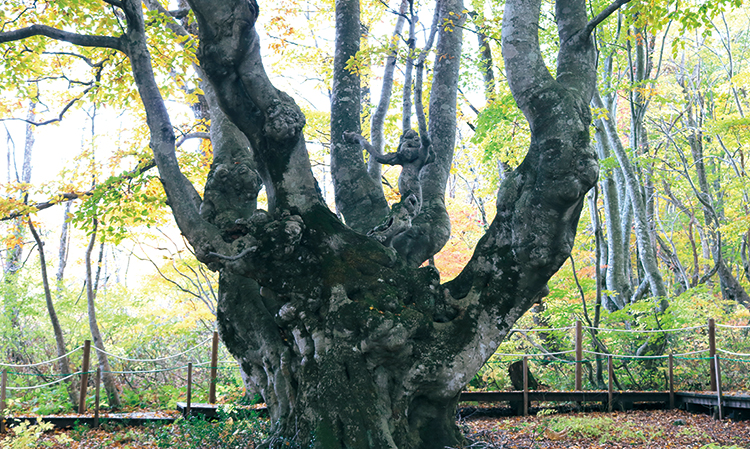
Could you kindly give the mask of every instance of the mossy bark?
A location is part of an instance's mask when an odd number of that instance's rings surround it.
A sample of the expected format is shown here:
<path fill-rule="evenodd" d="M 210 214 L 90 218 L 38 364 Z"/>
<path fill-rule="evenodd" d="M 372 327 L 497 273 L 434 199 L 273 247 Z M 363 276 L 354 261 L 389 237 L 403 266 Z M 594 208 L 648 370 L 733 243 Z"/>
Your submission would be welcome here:
<path fill-rule="evenodd" d="M 200 27 L 200 63 L 215 90 L 220 108 L 248 139 L 269 199 L 269 211 L 250 211 L 253 198 L 241 195 L 257 185 L 243 181 L 238 189 L 228 193 L 244 200 L 237 204 L 218 194 L 231 179 L 244 180 L 247 173 L 214 168 L 203 200 L 178 170 L 172 128 L 151 71 L 140 2 L 123 0 L 128 21 L 127 50 L 148 116 L 154 154 L 176 220 L 201 261 L 221 273 L 218 315 L 222 338 L 269 406 L 274 433 L 266 445 L 272 448 L 290 440 L 303 447 L 334 448 L 421 448 L 459 447 L 464 443 L 453 417 L 459 393 L 492 354 L 515 322 L 546 290 L 546 282 L 570 254 L 584 196 L 596 181 L 598 170 L 588 134 L 591 118 L 588 105 L 595 85 L 595 58 L 583 0 L 558 0 L 557 16 L 561 46 L 556 79 L 546 69 L 538 44 L 539 0 L 508 0 L 504 17 L 503 48 L 509 84 L 531 127 L 532 140 L 526 160 L 503 183 L 498 193 L 497 215 L 462 274 L 444 285 L 433 267 L 415 268 L 415 261 L 342 224 L 325 206 L 310 168 L 302 132 L 304 117 L 292 98 L 271 86 L 260 59 L 259 41 L 254 26 L 259 9 L 254 0 L 190 0 Z M 420 171 L 425 210 L 435 219 L 417 222 L 420 233 L 411 239 L 416 253 L 428 244 L 438 247 L 450 230 L 443 199 L 455 138 L 455 85 L 460 55 L 460 27 L 452 28 L 444 24 L 437 50 L 430 109 L 430 133 L 437 160 Z M 458 24 L 463 10 L 460 0 L 440 0 L 437 5 L 441 16 Z M 226 152 L 231 168 L 247 153 Z"/>

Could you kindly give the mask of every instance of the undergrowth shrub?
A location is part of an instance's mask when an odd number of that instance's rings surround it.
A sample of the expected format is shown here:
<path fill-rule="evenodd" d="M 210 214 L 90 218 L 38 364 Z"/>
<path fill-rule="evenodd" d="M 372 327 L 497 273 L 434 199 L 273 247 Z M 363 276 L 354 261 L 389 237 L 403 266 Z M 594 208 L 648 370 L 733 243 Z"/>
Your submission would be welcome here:
<path fill-rule="evenodd" d="M 24 421 L 18 425 L 10 428 L 10 434 L 0 441 L 0 448 L 5 449 L 14 449 L 37 448 L 56 444 L 65 445 L 72 440 L 65 435 L 58 435 L 53 437 L 54 443 L 48 441 L 41 443 L 39 441 L 43 434 L 53 428 L 52 424 L 40 420 L 37 424 L 32 424 L 28 421 Z"/>
<path fill-rule="evenodd" d="M 201 417 L 180 418 L 171 425 L 167 426 L 152 426 L 149 431 L 151 441 L 161 448 L 183 447 L 190 448 L 217 449 L 252 448 L 268 437 L 268 425 L 266 420 L 258 418 L 257 413 L 253 411 L 247 411 L 232 405 L 219 407 L 217 419 L 211 420 Z"/>

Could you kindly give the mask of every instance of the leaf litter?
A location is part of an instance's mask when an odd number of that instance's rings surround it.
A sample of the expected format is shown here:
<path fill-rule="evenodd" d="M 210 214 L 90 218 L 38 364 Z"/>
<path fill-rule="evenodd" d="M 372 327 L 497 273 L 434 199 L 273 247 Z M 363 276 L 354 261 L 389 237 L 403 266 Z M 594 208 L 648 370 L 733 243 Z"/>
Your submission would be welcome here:
<path fill-rule="evenodd" d="M 460 419 L 458 424 L 470 442 L 470 448 L 499 449 L 607 449 L 633 448 L 654 449 L 750 449 L 750 421 L 716 420 L 709 415 L 689 413 L 681 410 L 635 410 L 622 412 L 549 413 L 544 411 L 534 416 L 523 417 L 517 416 L 497 417 L 481 412 Z M 119 427 L 106 429 L 88 430 L 83 433 L 79 429 L 57 430 L 42 437 L 38 447 L 84 449 L 105 447 L 135 449 L 160 447 L 150 438 L 153 431 L 138 427 Z M 176 432 L 169 429 L 169 425 L 165 425 L 164 432 Z"/>
<path fill-rule="evenodd" d="M 750 449 L 750 421 L 716 420 L 706 414 L 695 414 L 680 410 L 634 410 L 609 413 L 599 412 L 552 414 L 541 414 L 525 417 L 491 417 L 478 413 L 463 419 L 459 423 L 464 433 L 472 442 L 472 447 L 490 449 L 530 449 L 534 448 L 555 449 L 561 448 L 570 449 L 671 448 L 700 449 Z"/>

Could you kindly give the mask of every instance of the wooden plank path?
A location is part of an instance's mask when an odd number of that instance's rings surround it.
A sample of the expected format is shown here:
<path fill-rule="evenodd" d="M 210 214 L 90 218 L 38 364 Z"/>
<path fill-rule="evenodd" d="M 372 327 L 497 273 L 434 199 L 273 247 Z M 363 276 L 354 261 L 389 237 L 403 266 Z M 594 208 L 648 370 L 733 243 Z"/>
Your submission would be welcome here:
<path fill-rule="evenodd" d="M 532 402 L 558 402 L 581 405 L 586 402 L 602 403 L 606 410 L 627 409 L 638 403 L 650 403 L 672 408 L 678 407 L 692 411 L 708 412 L 719 418 L 750 419 L 750 395 L 723 391 L 721 380 L 721 360 L 750 363 L 750 359 L 733 359 L 727 357 L 750 357 L 750 354 L 733 352 L 716 347 L 715 332 L 717 326 L 737 329 L 750 327 L 725 324 L 718 325 L 711 318 L 706 325 L 677 329 L 640 330 L 599 328 L 598 331 L 629 332 L 662 332 L 684 331 L 707 328 L 708 348 L 685 353 L 654 356 L 613 355 L 583 350 L 583 324 L 576 320 L 575 325 L 559 329 L 575 329 L 575 349 L 558 353 L 525 355 L 519 354 L 496 354 L 505 357 L 522 357 L 522 386 L 514 384 L 518 391 L 462 392 L 461 402 L 510 403 L 516 413 L 527 415 Z M 36 422 L 39 418 L 60 427 L 70 427 L 76 423 L 98 425 L 98 420 L 123 423 L 130 425 L 141 425 L 147 422 L 173 422 L 176 418 L 165 413 L 98 414 L 101 369 L 95 371 L 95 400 L 93 416 L 85 414 L 87 382 L 89 371 L 90 341 L 86 340 L 83 346 L 70 352 L 83 348 L 82 372 L 72 374 L 81 376 L 81 386 L 79 405 L 79 414 L 60 416 L 19 416 L 0 419 L 0 434 L 4 432 L 6 422 L 11 425 L 24 421 Z M 667 359 L 667 381 L 666 391 L 614 391 L 614 361 L 616 359 Z M 575 391 L 529 390 L 529 357 L 544 357 L 575 352 L 575 360 L 562 362 L 575 364 Z M 208 362 L 195 365 L 210 370 L 208 403 L 192 403 L 193 383 L 193 362 L 187 363 L 186 402 L 177 403 L 177 411 L 183 416 L 204 416 L 210 419 L 217 416 L 215 385 L 217 381 L 218 359 L 218 332 L 213 332 L 210 365 L 204 366 Z M 710 391 L 693 392 L 675 391 L 674 364 L 681 359 L 701 361 L 709 365 Z M 584 353 L 595 355 L 598 360 L 606 360 L 608 377 L 607 390 L 582 390 L 583 363 L 589 361 L 582 358 Z M 6 389 L 19 390 L 42 387 L 61 382 L 65 378 L 45 384 L 30 387 L 8 386 L 7 374 L 21 374 L 2 369 L 0 373 L 0 418 L 5 408 Z M 265 410 L 265 406 L 253 406 L 254 410 L 261 412 Z M 237 409 L 251 410 L 251 406 L 233 406 Z M 159 372 L 153 371 L 123 371 L 118 373 Z M 191 351 L 201 345 L 196 346 L 169 358 Z M 16 367 L 21 365 L 4 365 L 0 366 Z M 707 353 L 707 357 L 697 355 Z M 177 367 L 164 370 L 181 369 Z"/>
<path fill-rule="evenodd" d="M 192 416 L 204 416 L 210 418 L 217 417 L 219 404 L 211 403 L 191 403 L 188 410 L 187 402 L 176 402 L 176 408 L 184 418 L 188 413 Z M 262 404 L 250 405 L 235 405 L 234 410 L 255 411 L 261 413 L 267 410 L 266 404 L 260 403 Z"/>
<path fill-rule="evenodd" d="M 522 403 L 525 395 L 529 402 L 599 402 L 607 405 L 610 395 L 609 391 L 556 391 L 530 390 L 525 393 L 521 391 L 461 392 L 460 402 L 500 403 L 505 402 Z M 163 413 L 141 412 L 132 413 L 101 413 L 98 418 L 99 423 L 108 422 L 131 426 L 139 426 L 149 423 L 169 424 L 176 420 L 176 416 Z M 94 426 L 97 418 L 93 414 L 76 415 L 22 416 L 6 417 L 6 425 L 13 426 L 25 421 L 36 423 L 39 419 L 52 424 L 57 428 L 68 428 L 78 425 Z M 698 392 L 674 392 L 675 406 L 695 412 L 713 412 L 717 407 L 717 397 L 714 393 Z M 631 407 L 633 403 L 657 403 L 669 407 L 670 393 L 661 391 L 615 391 L 612 396 L 615 403 L 627 408 Z M 750 419 L 750 395 L 737 394 L 725 391 L 721 399 L 725 417 L 736 419 Z M 216 417 L 219 405 L 207 403 L 191 403 L 190 408 L 190 416 Z M 262 412 L 266 410 L 265 403 L 252 406 L 235 406 L 242 409 Z M 187 402 L 177 402 L 177 410 L 181 416 L 186 416 Z"/>
<path fill-rule="evenodd" d="M 24 415 L 6 417 L 6 425 L 11 427 L 27 421 L 31 424 L 37 424 L 39 420 L 47 423 L 51 423 L 55 428 L 71 428 L 77 425 L 86 425 L 90 427 L 94 427 L 98 424 L 107 423 L 115 423 L 127 426 L 140 426 L 150 423 L 168 424 L 174 422 L 178 416 L 171 416 L 163 413 L 153 412 L 134 412 L 132 413 L 107 413 L 101 414 L 97 417 L 92 414 L 51 415 L 45 416 L 22 416 Z"/>
<path fill-rule="evenodd" d="M 637 403 L 652 403 L 663 404 L 668 409 L 673 402 L 673 406 L 691 411 L 712 413 L 719 417 L 729 417 L 733 419 L 750 419 L 750 395 L 725 392 L 721 395 L 721 404 L 716 393 L 712 392 L 683 392 L 653 391 L 555 391 L 531 390 L 527 391 L 499 391 L 477 392 L 463 392 L 460 397 L 461 402 L 477 402 L 490 403 L 507 402 L 514 403 L 522 408 L 524 414 L 528 414 L 528 409 L 531 401 L 546 402 L 600 402 L 607 405 L 610 411 L 618 406 L 626 409 Z"/>
<path fill-rule="evenodd" d="M 527 393 L 529 401 L 556 402 L 607 402 L 609 395 L 608 390 L 594 391 L 557 391 L 531 390 Z M 518 402 L 523 401 L 524 391 L 489 391 L 487 392 L 461 392 L 460 402 Z M 663 391 L 614 391 L 613 399 L 624 403 L 649 402 L 668 404 L 670 393 Z M 689 404 L 695 404 L 717 406 L 717 396 L 713 393 L 685 392 L 675 392 L 676 405 Z M 725 391 L 722 397 L 722 403 L 726 408 L 750 409 L 750 395 L 733 394 Z"/>

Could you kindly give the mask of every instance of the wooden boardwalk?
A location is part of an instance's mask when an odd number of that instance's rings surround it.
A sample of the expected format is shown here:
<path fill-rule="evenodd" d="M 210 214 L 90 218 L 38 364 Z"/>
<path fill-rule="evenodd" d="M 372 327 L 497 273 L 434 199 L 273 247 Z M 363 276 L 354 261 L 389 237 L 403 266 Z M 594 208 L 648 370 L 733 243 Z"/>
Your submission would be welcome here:
<path fill-rule="evenodd" d="M 80 414 L 36 416 L 22 416 L 24 415 L 6 417 L 6 426 L 11 427 L 26 421 L 32 424 L 37 424 L 39 420 L 50 423 L 56 428 L 71 428 L 77 425 L 85 425 L 92 427 L 105 423 L 115 423 L 127 426 L 140 426 L 150 423 L 159 423 L 166 424 L 174 422 L 178 416 L 171 416 L 164 413 L 154 412 L 136 412 L 132 413 L 104 413 L 96 417 L 92 414 L 78 415 Z"/>
<path fill-rule="evenodd" d="M 555 391 L 531 390 L 526 393 L 528 402 L 553 402 L 574 403 L 597 402 L 609 405 L 609 391 Z M 673 396 L 674 406 L 694 412 L 711 413 L 715 415 L 718 408 L 718 394 L 709 392 L 675 392 Z M 612 397 L 614 409 L 628 409 L 637 403 L 662 404 L 666 409 L 670 404 L 670 393 L 661 391 L 615 391 Z M 99 423 L 109 422 L 132 426 L 139 426 L 148 423 L 172 423 L 177 417 L 162 413 L 136 412 L 134 413 L 102 413 L 98 418 Z M 67 415 L 35 416 L 15 416 L 6 418 L 7 425 L 12 426 L 24 421 L 35 423 L 40 419 L 53 425 L 58 428 L 68 428 L 81 424 L 95 426 L 95 418 L 92 414 L 80 415 Z M 461 402 L 522 404 L 524 400 L 524 391 L 488 391 L 486 392 L 463 392 L 460 397 Z M 750 395 L 723 392 L 722 399 L 723 416 L 733 419 L 750 419 Z M 212 418 L 217 415 L 218 404 L 194 403 L 190 407 L 190 415 Z M 253 406 L 242 406 L 240 408 L 262 412 L 266 409 L 264 403 Z M 187 403 L 177 402 L 177 410 L 183 417 L 186 413 Z"/>
<path fill-rule="evenodd" d="M 526 400 L 526 411 L 531 401 L 542 402 L 568 402 L 572 403 L 597 402 L 607 405 L 609 409 L 629 409 L 636 403 L 650 403 L 663 404 L 665 408 L 673 407 L 699 412 L 707 412 L 735 419 L 750 419 L 750 395 L 736 394 L 724 391 L 719 404 L 719 395 L 715 392 L 683 392 L 653 391 L 555 391 L 531 390 L 526 392 L 518 391 L 463 392 L 459 401 L 466 402 L 497 403 L 508 402 L 518 405 L 520 410 Z"/>

